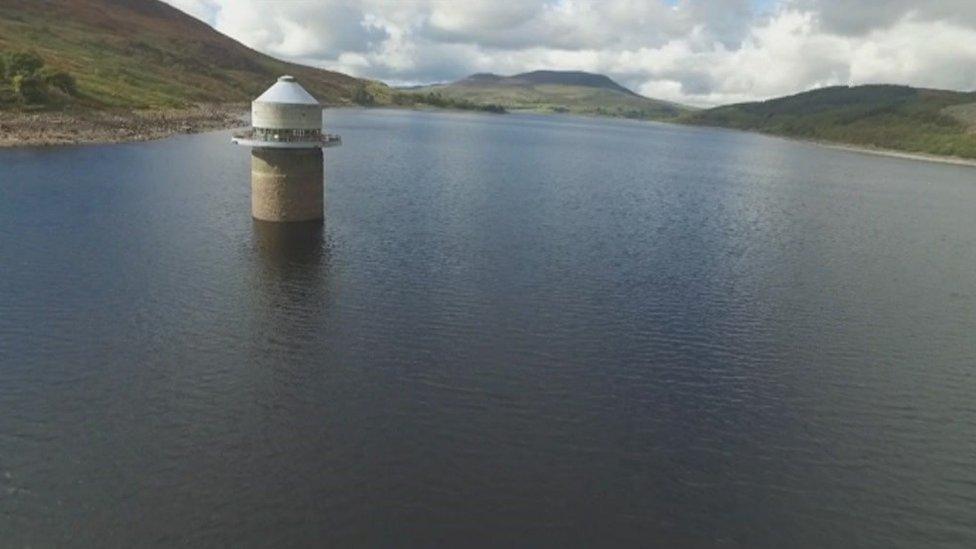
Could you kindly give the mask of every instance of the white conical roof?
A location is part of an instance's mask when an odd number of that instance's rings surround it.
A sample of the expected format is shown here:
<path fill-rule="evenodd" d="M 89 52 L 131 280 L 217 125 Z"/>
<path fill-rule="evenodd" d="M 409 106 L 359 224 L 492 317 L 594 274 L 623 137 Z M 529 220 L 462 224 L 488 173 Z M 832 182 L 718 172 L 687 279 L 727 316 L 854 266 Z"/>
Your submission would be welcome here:
<path fill-rule="evenodd" d="M 318 101 L 304 89 L 301 85 L 296 82 L 294 77 L 285 75 L 279 78 L 276 83 L 255 100 L 255 102 L 286 104 L 309 105 L 319 105 Z"/>

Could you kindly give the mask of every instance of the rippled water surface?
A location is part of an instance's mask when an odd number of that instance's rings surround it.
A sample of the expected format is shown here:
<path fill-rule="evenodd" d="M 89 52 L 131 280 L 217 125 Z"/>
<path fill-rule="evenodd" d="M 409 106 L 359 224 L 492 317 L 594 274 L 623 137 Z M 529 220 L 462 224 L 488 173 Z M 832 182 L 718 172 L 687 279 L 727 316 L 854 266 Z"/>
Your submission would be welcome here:
<path fill-rule="evenodd" d="M 228 131 L 127 145 L 0 151 L 0 545 L 124 546 L 187 543 L 193 545 L 603 545 L 695 547 L 976 547 L 976 169 L 841 152 L 744 133 L 603 120 L 375 111 L 328 112 L 329 128 L 343 135 L 345 146 L 326 152 L 327 218 L 323 228 L 258 226 L 249 217 L 249 152 L 230 145 Z"/>

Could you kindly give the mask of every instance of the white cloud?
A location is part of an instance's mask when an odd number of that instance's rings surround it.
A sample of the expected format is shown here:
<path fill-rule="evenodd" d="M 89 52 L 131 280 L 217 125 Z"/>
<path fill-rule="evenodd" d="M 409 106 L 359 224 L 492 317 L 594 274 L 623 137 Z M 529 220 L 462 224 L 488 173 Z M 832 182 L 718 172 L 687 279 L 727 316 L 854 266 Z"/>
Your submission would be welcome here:
<path fill-rule="evenodd" d="M 212 25 L 214 24 L 213 18 L 219 9 L 219 6 L 212 0 L 164 0 L 164 1 L 185 12 Z"/>
<path fill-rule="evenodd" d="M 976 27 L 976 3 L 971 0 L 880 0 L 864 4 L 833 0 L 493 0 L 309 0 L 290 2 L 259 0 L 165 0 L 252 47 L 276 56 L 395 83 L 417 83 L 457 79 L 473 72 L 513 73 L 543 68 L 584 70 L 606 73 L 645 95 L 698 105 L 706 105 L 766 98 L 833 84 L 886 82 L 970 90 L 976 86 Z"/>

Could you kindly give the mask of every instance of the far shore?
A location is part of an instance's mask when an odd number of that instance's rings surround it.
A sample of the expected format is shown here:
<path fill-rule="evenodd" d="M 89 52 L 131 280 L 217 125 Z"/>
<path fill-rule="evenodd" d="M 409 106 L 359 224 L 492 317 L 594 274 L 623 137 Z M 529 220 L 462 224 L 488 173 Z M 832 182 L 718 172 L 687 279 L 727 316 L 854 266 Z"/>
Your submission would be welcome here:
<path fill-rule="evenodd" d="M 662 124 L 670 124 L 691 127 L 716 129 L 726 131 L 752 133 L 757 134 L 849 152 L 919 161 L 965 166 L 976 167 L 976 159 L 897 150 L 802 138 L 785 135 L 717 126 L 688 124 L 666 120 L 651 120 L 650 122 Z M 543 110 L 531 109 L 512 109 L 509 114 L 522 114 L 574 116 L 588 118 L 600 118 L 616 120 L 626 120 L 636 122 L 649 122 L 644 119 L 609 117 L 592 114 L 570 113 L 555 113 Z"/>
<path fill-rule="evenodd" d="M 976 159 L 971 159 L 952 156 L 944 156 L 922 153 L 917 153 L 888 149 L 851 145 L 821 141 L 800 139 L 799 141 L 813 144 L 828 148 L 850 152 L 865 154 L 898 158 L 917 161 L 931 162 L 963 166 L 976 167 Z"/>
<path fill-rule="evenodd" d="M 243 104 L 201 104 L 192 107 L 143 110 L 71 111 L 42 111 L 34 112 L 0 111 L 0 147 L 20 147 L 115 143 L 156 140 L 178 134 L 201 132 L 245 126 L 247 106 Z"/>
<path fill-rule="evenodd" d="M 157 140 L 176 135 L 236 128 L 246 125 L 249 108 L 248 104 L 201 104 L 192 107 L 145 110 L 74 111 L 46 111 L 32 112 L 0 111 L 0 148 L 20 147 L 120 143 Z M 849 152 L 963 166 L 976 167 L 976 159 L 919 153 L 798 138 L 760 132 L 752 132 Z M 550 114 L 536 111 L 511 111 L 517 113 Z M 729 128 L 714 128 L 735 131 L 748 131 Z M 444 112 L 456 112 L 448 109 Z M 576 115 L 588 117 L 592 115 Z"/>

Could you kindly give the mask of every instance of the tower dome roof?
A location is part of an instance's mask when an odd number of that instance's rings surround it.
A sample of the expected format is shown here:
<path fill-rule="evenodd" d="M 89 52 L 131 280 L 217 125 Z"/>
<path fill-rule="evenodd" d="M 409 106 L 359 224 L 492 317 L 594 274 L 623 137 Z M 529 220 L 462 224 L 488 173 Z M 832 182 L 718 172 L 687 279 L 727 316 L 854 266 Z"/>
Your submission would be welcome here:
<path fill-rule="evenodd" d="M 296 81 L 294 77 L 285 75 L 280 77 L 276 83 L 255 100 L 255 102 L 300 105 L 319 105 L 319 102 L 300 85 Z"/>

